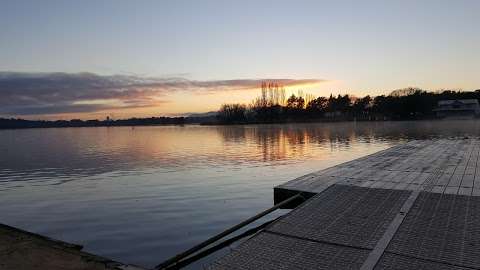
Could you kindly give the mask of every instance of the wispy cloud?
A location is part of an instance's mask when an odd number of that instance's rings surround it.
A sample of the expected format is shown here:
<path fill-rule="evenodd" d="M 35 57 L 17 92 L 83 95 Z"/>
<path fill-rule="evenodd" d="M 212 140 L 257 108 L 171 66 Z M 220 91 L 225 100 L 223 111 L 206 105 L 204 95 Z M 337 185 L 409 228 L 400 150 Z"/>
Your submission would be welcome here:
<path fill-rule="evenodd" d="M 270 78 L 258 79 L 216 80 L 206 81 L 190 80 L 180 77 L 162 78 L 119 75 L 103 76 L 91 73 L 30 73 L 0 72 L 0 115 L 22 115 L 93 112 L 110 109 L 132 108 L 157 106 L 169 101 L 167 96 L 173 92 L 184 91 L 195 93 L 214 93 L 220 91 L 245 90 L 258 88 L 262 81 L 273 81 L 288 87 L 319 83 L 325 81 L 314 79 L 274 79 Z"/>

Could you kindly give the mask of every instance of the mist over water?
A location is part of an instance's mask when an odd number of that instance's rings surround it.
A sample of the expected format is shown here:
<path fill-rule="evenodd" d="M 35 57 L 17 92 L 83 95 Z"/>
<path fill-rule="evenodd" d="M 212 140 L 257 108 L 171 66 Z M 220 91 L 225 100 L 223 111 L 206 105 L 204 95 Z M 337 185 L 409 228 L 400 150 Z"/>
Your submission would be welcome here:
<path fill-rule="evenodd" d="M 150 267 L 269 207 L 273 205 L 273 187 L 296 177 L 366 155 L 412 139 L 473 136 L 478 137 L 480 133 L 480 120 L 457 121 L 375 122 L 228 126 L 196 126 L 120 127 L 6 130 L 0 131 L 0 222 L 65 241 L 84 245 L 84 250 L 124 262 Z M 221 252 L 194 265 L 198 267 L 221 255 Z M 258 222 L 265 221 L 284 213 L 280 211 Z"/>

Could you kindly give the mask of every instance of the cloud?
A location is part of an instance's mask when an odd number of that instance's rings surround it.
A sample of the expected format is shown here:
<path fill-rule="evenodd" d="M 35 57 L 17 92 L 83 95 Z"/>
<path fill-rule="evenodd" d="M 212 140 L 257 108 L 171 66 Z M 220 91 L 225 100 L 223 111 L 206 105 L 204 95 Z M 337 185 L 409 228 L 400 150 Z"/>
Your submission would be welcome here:
<path fill-rule="evenodd" d="M 109 109 L 115 109 L 145 107 L 157 106 L 167 102 L 167 96 L 173 92 L 184 91 L 195 93 L 214 93 L 220 91 L 245 90 L 258 88 L 262 81 L 273 81 L 285 86 L 298 86 L 323 82 L 323 80 L 311 79 L 250 79 L 228 80 L 216 80 L 206 81 L 190 80 L 180 77 L 163 78 L 122 75 L 114 75 L 104 76 L 91 73 L 34 73 L 0 72 L 0 115 L 24 115 L 93 112 Z"/>

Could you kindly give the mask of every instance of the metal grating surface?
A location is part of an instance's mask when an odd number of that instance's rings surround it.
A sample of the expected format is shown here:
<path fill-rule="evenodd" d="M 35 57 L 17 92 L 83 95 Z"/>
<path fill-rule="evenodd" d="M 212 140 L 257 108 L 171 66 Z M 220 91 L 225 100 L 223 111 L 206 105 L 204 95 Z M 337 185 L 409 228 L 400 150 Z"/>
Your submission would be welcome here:
<path fill-rule="evenodd" d="M 418 269 L 429 270 L 466 270 L 471 268 L 461 267 L 447 264 L 408 257 L 387 253 L 385 253 L 379 262 L 374 269 L 377 270 L 414 270 Z"/>
<path fill-rule="evenodd" d="M 357 269 L 363 265 L 367 269 L 457 269 L 480 269 L 480 171 L 477 167 L 480 159 L 480 141 L 476 138 L 450 139 L 413 141 L 355 160 L 304 176 L 275 187 L 275 198 L 277 202 L 285 199 L 301 191 L 314 195 L 311 199 L 268 227 L 262 232 L 243 244 L 216 264 L 217 269 Z M 401 209 L 409 195 L 420 193 L 409 210 Z M 376 259 L 369 264 L 369 258 Z"/>
<path fill-rule="evenodd" d="M 478 269 L 480 268 L 480 197 L 444 194 L 430 193 L 423 192 L 418 198 L 414 205 L 406 217 L 386 251 L 417 258 L 446 263 L 454 265 Z"/>
<path fill-rule="evenodd" d="M 359 269 L 368 255 L 369 250 L 359 249 L 320 243 L 298 239 L 262 232 L 242 244 L 232 252 L 214 263 L 207 269 L 250 269 L 254 270 L 263 269 L 347 269 Z"/>
<path fill-rule="evenodd" d="M 373 249 L 377 241 L 381 238 L 393 219 L 399 212 L 404 202 L 411 192 L 407 191 L 378 189 L 339 185 L 333 185 L 329 189 L 314 197 L 310 201 L 294 210 L 285 217 L 266 229 L 268 231 L 290 236 L 349 246 Z"/>

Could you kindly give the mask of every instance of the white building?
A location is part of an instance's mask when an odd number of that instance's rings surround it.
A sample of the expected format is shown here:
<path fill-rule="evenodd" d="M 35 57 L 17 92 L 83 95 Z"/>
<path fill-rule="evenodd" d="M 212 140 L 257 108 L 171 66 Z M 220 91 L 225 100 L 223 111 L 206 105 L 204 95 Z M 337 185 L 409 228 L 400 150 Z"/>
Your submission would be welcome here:
<path fill-rule="evenodd" d="M 461 99 L 459 100 L 442 100 L 438 102 L 438 107 L 434 110 L 438 116 L 443 118 L 447 117 L 460 118 L 470 118 L 475 117 L 480 115 L 480 107 L 479 103 L 477 99 Z"/>

